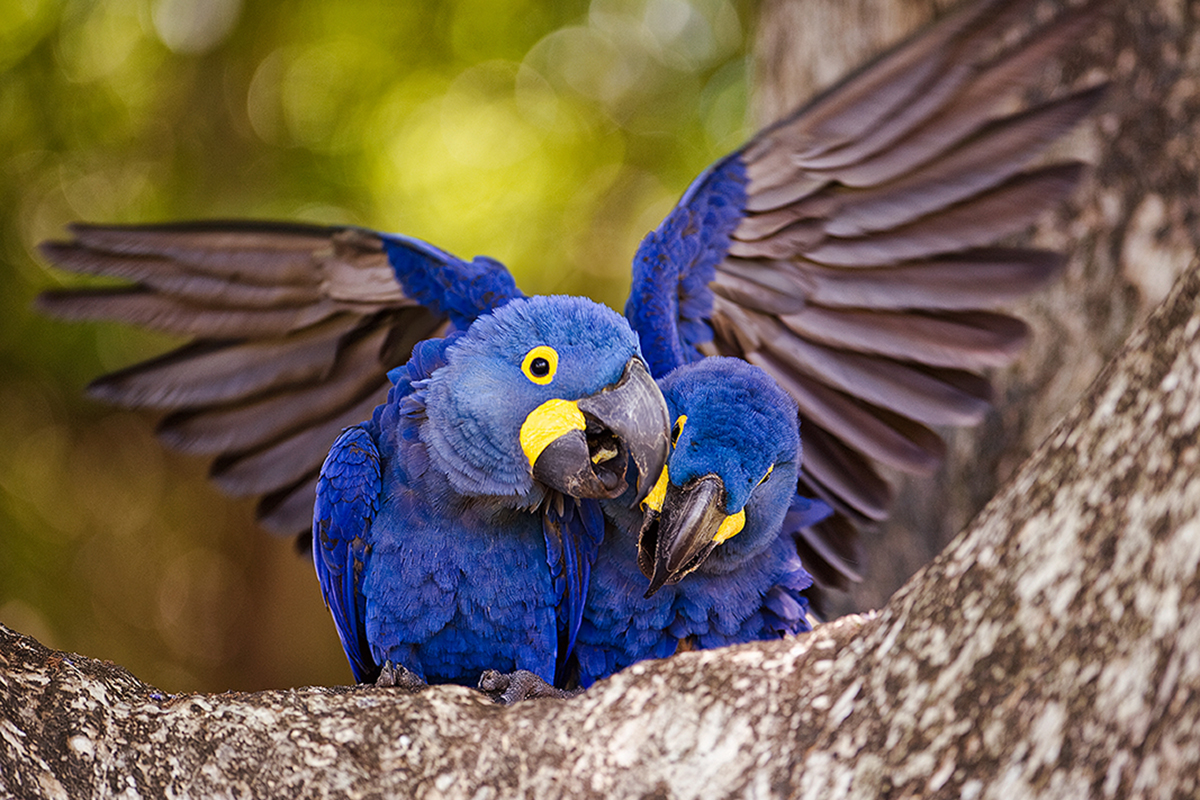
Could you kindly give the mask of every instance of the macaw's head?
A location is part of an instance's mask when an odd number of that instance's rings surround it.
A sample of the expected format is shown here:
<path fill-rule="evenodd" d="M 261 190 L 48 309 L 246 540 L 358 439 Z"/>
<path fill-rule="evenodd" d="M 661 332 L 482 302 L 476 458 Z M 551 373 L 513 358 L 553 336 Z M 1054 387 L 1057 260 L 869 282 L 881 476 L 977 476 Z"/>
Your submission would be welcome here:
<path fill-rule="evenodd" d="M 660 382 L 672 423 L 672 450 L 655 486 L 643 503 L 645 514 L 638 544 L 638 566 L 651 581 L 647 598 L 667 583 L 674 583 L 704 564 L 707 571 L 728 572 L 769 545 L 777 534 L 796 491 L 800 448 L 796 404 L 763 370 L 734 358 L 708 358 L 676 369 Z"/>
<path fill-rule="evenodd" d="M 426 421 L 421 434 L 429 449 L 432 464 L 446 475 L 454 489 L 463 495 L 513 498 L 515 506 L 532 507 L 540 503 L 548 487 L 574 497 L 613 498 L 625 492 L 628 459 L 635 461 L 639 476 L 657 476 L 666 458 L 669 430 L 666 406 L 641 357 L 637 338 L 623 317 L 587 299 L 562 296 L 542 296 L 512 301 L 475 321 L 464 335 L 446 349 L 446 365 L 433 373 L 426 388 Z M 651 479 L 639 477 L 638 499 L 650 489 Z"/>

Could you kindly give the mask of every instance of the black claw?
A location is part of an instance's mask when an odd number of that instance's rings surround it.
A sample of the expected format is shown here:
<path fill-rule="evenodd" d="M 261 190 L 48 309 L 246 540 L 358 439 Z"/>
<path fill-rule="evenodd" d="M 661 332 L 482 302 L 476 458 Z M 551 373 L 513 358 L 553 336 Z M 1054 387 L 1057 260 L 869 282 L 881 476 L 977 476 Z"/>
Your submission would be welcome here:
<path fill-rule="evenodd" d="M 415 694 L 428 688 L 428 684 L 415 673 L 401 665 L 395 664 L 387 660 L 383 665 L 375 684 L 377 686 L 398 688 L 411 694 Z"/>
<path fill-rule="evenodd" d="M 488 669 L 481 674 L 477 688 L 498 704 L 507 706 L 523 700 L 541 698 L 566 699 L 582 693 L 583 689 L 569 690 L 559 689 L 550 685 L 537 675 L 527 670 L 519 670 L 509 673 L 501 673 L 496 670 Z"/>

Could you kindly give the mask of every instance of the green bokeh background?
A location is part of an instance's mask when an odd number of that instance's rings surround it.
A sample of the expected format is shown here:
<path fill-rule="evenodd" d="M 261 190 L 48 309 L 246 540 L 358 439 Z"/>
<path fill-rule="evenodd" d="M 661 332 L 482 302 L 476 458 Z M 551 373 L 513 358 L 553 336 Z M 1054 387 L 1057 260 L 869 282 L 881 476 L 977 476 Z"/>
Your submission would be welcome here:
<path fill-rule="evenodd" d="M 204 481 L 206 464 L 164 452 L 152 437 L 153 418 L 104 408 L 83 398 L 82 389 L 94 376 L 160 352 L 176 342 L 117 325 L 59 323 L 30 310 L 37 291 L 79 280 L 44 268 L 34 248 L 73 220 L 136 222 L 188 218 L 253 217 L 361 224 L 420 236 L 464 257 L 485 252 L 509 264 L 526 292 L 586 294 L 620 309 L 628 290 L 628 263 L 639 239 L 659 221 L 695 174 L 745 138 L 749 2 L 724 0 L 581 0 L 245 3 L 235 0 L 134 0 L 108 3 L 0 0 L 0 262 L 5 288 L 0 307 L 0 621 L 52 646 L 112 660 L 168 691 L 255 689 L 351 680 L 308 561 L 253 525 L 251 502 L 229 502 Z"/>

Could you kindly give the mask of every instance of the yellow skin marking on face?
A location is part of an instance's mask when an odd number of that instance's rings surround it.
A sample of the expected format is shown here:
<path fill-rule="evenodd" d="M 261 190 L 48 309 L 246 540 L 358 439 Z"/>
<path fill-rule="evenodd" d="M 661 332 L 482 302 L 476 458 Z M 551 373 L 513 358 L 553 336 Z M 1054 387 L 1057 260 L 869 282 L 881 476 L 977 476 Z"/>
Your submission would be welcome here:
<path fill-rule="evenodd" d="M 558 354 L 553 348 L 545 345 L 540 345 L 530 350 L 523 359 L 522 366 L 522 373 L 531 381 L 540 385 L 547 385 L 552 381 L 556 373 L 558 364 Z M 532 363 L 539 358 L 543 359 L 547 362 L 548 370 L 545 375 L 537 375 L 532 370 Z"/>
<path fill-rule="evenodd" d="M 669 480 L 668 468 L 665 464 L 657 481 L 647 496 L 642 502 L 641 507 L 661 513 Z M 674 424 L 671 439 L 672 448 L 677 442 L 687 418 L 686 415 L 680 415 Z"/>
<path fill-rule="evenodd" d="M 682 432 L 683 427 L 687 420 L 687 415 L 680 415 L 676 420 L 673 427 L 671 441 L 672 448 L 675 446 Z"/>
<path fill-rule="evenodd" d="M 657 482 L 648 495 L 642 502 L 643 507 L 661 513 L 669 480 L 668 470 L 665 466 Z M 745 525 L 745 515 L 744 510 L 725 518 L 714 537 L 714 542 L 720 544 L 740 532 Z"/>
<path fill-rule="evenodd" d="M 744 509 L 734 514 L 726 517 L 719 527 L 714 539 L 714 543 L 719 544 L 731 538 L 743 529 L 745 522 L 745 512 Z M 775 465 L 771 465 L 764 476 L 759 482 L 759 486 L 768 479 Z"/>
<path fill-rule="evenodd" d="M 721 544 L 741 532 L 745 524 L 745 514 L 744 509 L 732 515 L 727 516 L 722 522 L 713 538 L 714 544 Z M 642 503 L 643 508 L 647 508 L 661 513 L 669 480 L 668 470 L 665 465 L 655 485 Z M 687 415 L 680 415 L 674 423 L 672 433 L 672 448 L 677 443 L 687 419 Z M 767 471 L 759 483 L 764 482 L 773 470 L 773 464 Z"/>
<path fill-rule="evenodd" d="M 745 512 L 744 509 L 735 514 L 727 516 L 721 524 L 713 539 L 714 543 L 719 544 L 731 538 L 743 529 L 745 522 Z"/>
<path fill-rule="evenodd" d="M 669 481 L 668 470 L 665 465 L 658 480 L 647 496 L 642 502 L 642 507 L 661 513 L 662 507 L 665 499 L 665 495 Z"/>
<path fill-rule="evenodd" d="M 760 480 L 758 486 L 765 482 L 770 475 L 773 471 L 774 465 L 771 465 L 768 469 L 766 473 Z"/>
<path fill-rule="evenodd" d="M 585 418 L 575 402 L 562 399 L 552 399 L 544 402 L 528 415 L 521 427 L 519 437 L 521 446 L 531 467 L 547 446 L 571 430 L 586 430 Z"/>

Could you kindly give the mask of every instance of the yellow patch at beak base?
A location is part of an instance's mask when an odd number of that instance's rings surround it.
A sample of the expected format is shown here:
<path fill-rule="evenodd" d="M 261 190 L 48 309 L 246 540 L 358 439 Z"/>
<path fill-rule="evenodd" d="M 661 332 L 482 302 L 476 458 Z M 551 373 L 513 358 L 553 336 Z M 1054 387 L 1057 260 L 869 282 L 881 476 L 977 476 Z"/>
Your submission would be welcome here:
<path fill-rule="evenodd" d="M 526 418 L 521 427 L 519 437 L 521 446 L 531 467 L 544 450 L 554 441 L 572 430 L 586 430 L 585 418 L 575 402 L 557 398 L 546 401 L 533 410 Z"/>
<path fill-rule="evenodd" d="M 657 512 L 661 512 L 665 498 L 665 494 L 669 481 L 668 470 L 665 465 L 656 483 L 647 496 L 642 502 L 643 507 Z"/>
<path fill-rule="evenodd" d="M 743 529 L 745 522 L 745 512 L 744 509 L 735 514 L 727 516 L 721 524 L 713 539 L 714 543 L 719 544 L 731 538 Z"/>

